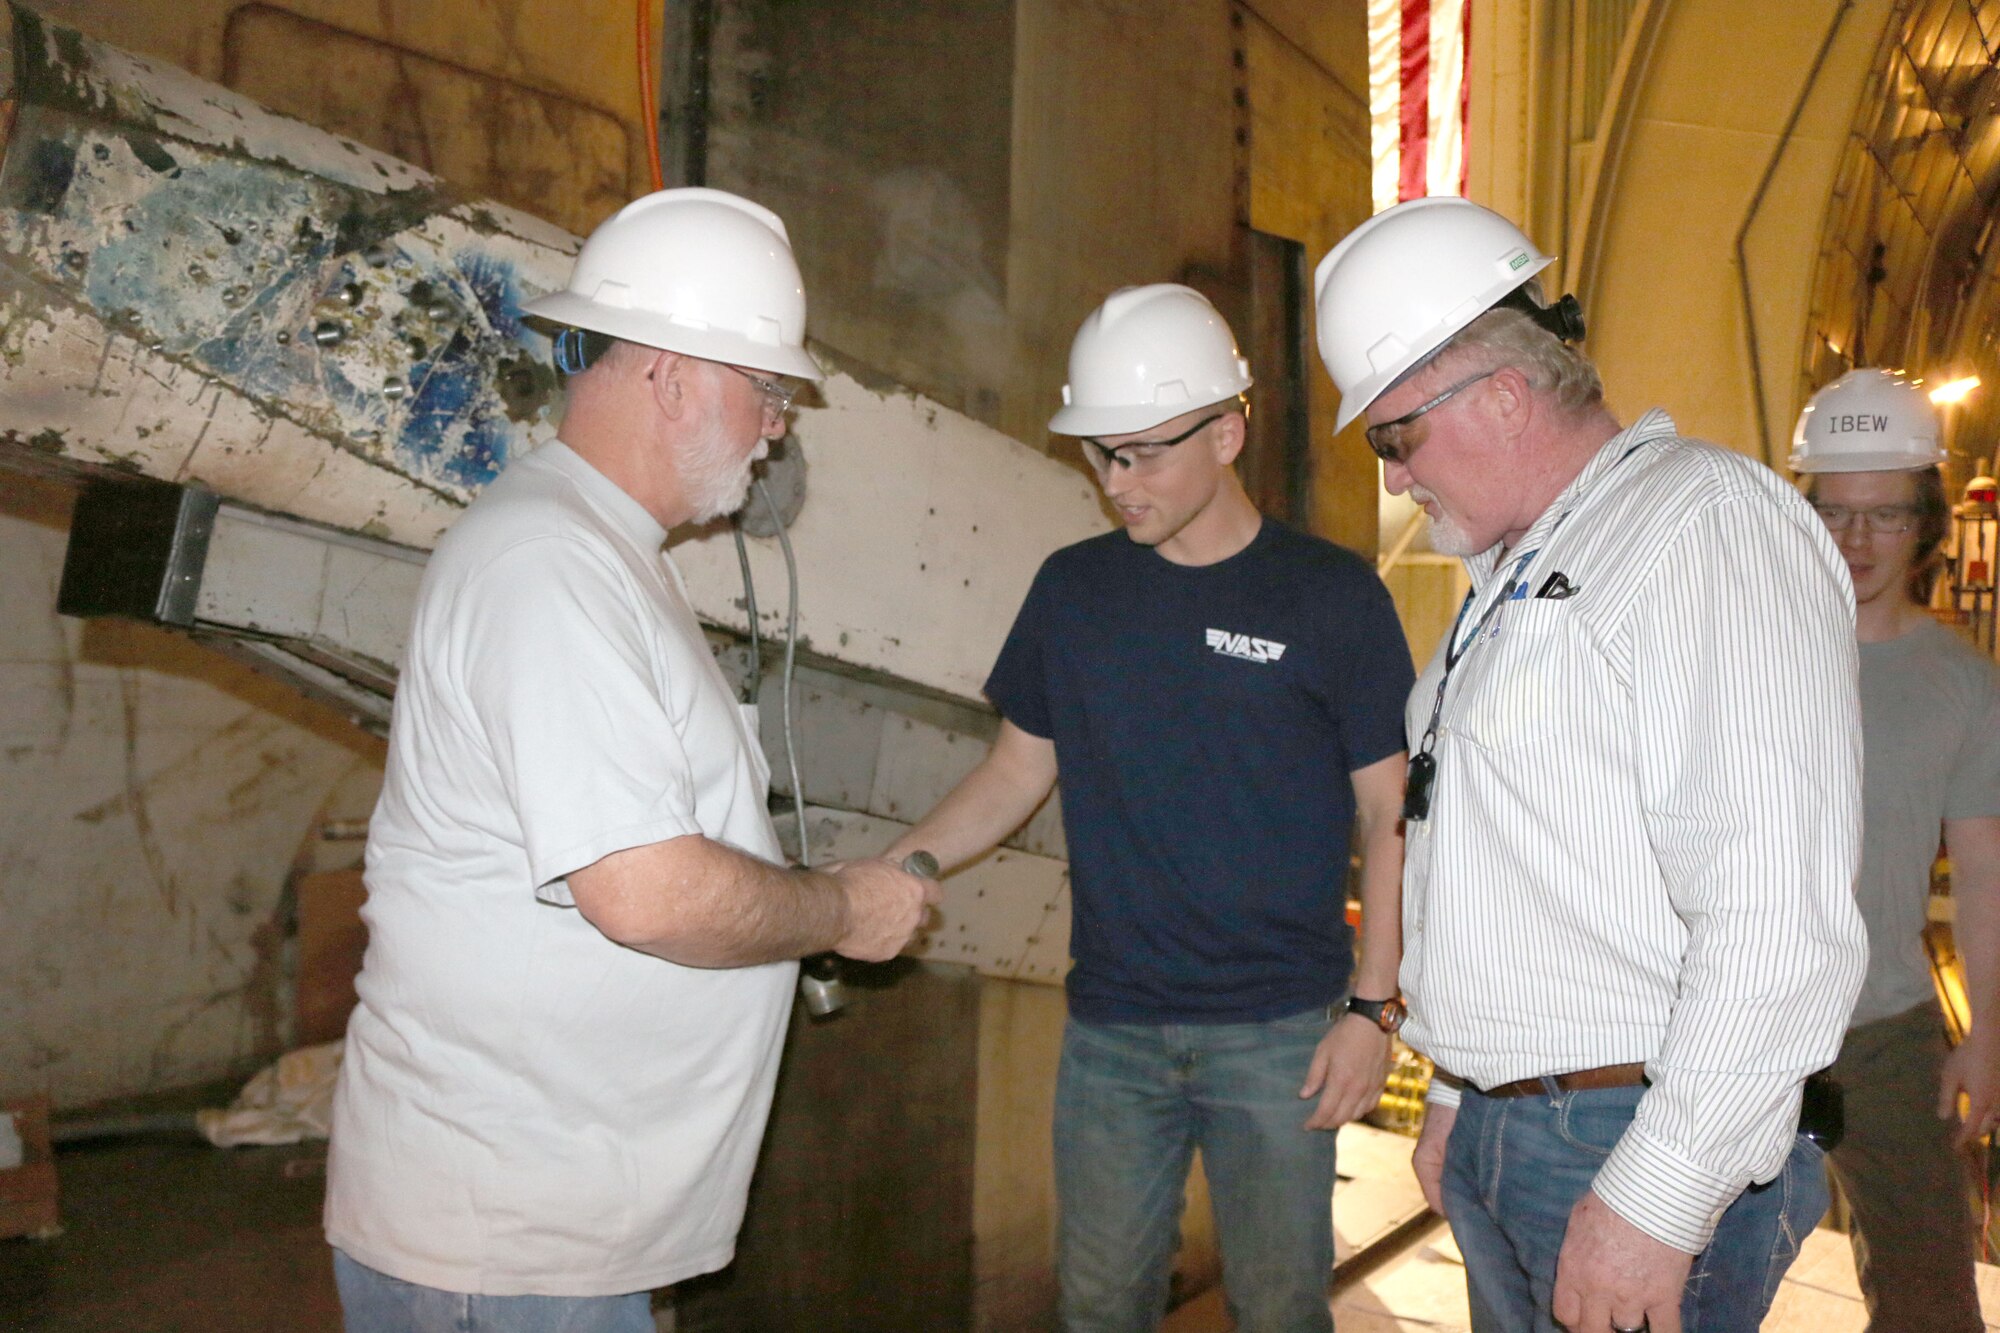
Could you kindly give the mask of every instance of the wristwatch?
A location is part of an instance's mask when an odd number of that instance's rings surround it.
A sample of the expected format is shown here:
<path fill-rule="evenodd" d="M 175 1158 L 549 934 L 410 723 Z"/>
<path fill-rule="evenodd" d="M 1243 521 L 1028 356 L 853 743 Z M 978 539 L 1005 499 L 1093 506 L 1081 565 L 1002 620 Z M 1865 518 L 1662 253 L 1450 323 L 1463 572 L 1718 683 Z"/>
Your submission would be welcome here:
<path fill-rule="evenodd" d="M 1369 1000 L 1354 996 L 1347 1001 L 1347 1012 L 1358 1015 L 1372 1022 L 1384 1033 L 1394 1034 L 1402 1027 L 1407 1017 L 1407 1007 L 1398 995 L 1380 1000 Z"/>

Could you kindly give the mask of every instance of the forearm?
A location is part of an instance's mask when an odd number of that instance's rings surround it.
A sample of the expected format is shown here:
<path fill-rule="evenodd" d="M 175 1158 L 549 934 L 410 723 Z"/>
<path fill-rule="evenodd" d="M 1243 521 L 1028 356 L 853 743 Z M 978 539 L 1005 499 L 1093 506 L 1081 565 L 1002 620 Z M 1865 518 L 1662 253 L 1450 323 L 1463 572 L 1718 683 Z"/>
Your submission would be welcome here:
<path fill-rule="evenodd" d="M 1401 887 L 1404 841 L 1400 825 L 1401 802 L 1406 769 L 1405 756 L 1399 752 L 1352 774 L 1357 809 L 1356 838 L 1361 860 L 1358 889 L 1361 908 L 1358 945 L 1359 958 L 1353 980 L 1354 993 L 1366 999 L 1382 999 L 1399 993 L 1398 973 L 1401 959 Z"/>
<path fill-rule="evenodd" d="M 1001 733 L 987 757 L 925 816 L 883 854 L 898 863 L 912 851 L 923 850 L 935 856 L 943 870 L 950 870 L 985 853 L 1026 822 L 1049 795 L 1056 777 L 1053 744 L 1003 722 Z"/>
<path fill-rule="evenodd" d="M 1364 831 L 1361 842 L 1361 866 L 1359 884 L 1361 915 L 1358 936 L 1358 957 L 1354 980 L 1355 994 L 1378 1000 L 1398 993 L 1401 944 L 1401 873 L 1403 840 L 1393 823 Z"/>
<path fill-rule="evenodd" d="M 783 868 L 697 834 L 619 852 L 569 876 L 569 885 L 581 915 L 614 942 L 685 966 L 709 968 L 741 967 L 792 959 L 831 949 L 848 928 L 847 900 L 838 882 L 827 874 Z"/>
<path fill-rule="evenodd" d="M 1948 830 L 1952 862 L 1953 940 L 1963 968 L 1973 1033 L 1992 1043 L 2000 1034 L 2000 978 L 2000 853 L 2000 848 L 1973 844 L 1963 831 Z M 2000 820 L 1982 820 L 1977 823 L 2000 827 Z M 1983 842 L 2000 843 L 1989 831 Z"/>

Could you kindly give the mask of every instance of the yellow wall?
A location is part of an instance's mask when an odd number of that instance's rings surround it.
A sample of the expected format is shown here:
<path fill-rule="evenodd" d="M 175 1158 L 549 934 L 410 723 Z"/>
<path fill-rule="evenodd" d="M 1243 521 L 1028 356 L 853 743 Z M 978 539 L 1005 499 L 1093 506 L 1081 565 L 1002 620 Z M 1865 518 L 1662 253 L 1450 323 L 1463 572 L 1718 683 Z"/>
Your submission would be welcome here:
<path fill-rule="evenodd" d="M 1584 240 L 1581 269 L 1592 353 L 1603 372 L 1612 404 L 1626 419 L 1655 404 L 1669 406 L 1683 430 L 1762 457 L 1735 241 L 1839 4 L 1834 0 L 1803 0 L 1754 10 L 1722 0 L 1682 1 L 1665 15 L 1643 76 L 1628 92 L 1631 119 L 1616 158 L 1600 169 L 1587 213 L 1597 220 Z M 1887 0 L 1862 0 L 1848 12 L 1774 173 L 1746 243 L 1772 462 L 1782 467 L 1799 400 L 1798 364 L 1805 333 L 1812 268 L 1837 161 L 1890 6 Z"/>
<path fill-rule="evenodd" d="M 1736 242 L 1768 166 L 1778 160 L 1745 245 L 1770 447 L 1780 465 L 1799 401 L 1797 365 L 1804 340 L 1812 266 L 1837 163 L 1890 8 L 1889 0 L 1799 0 L 1781 5 L 1746 6 L 1725 0 L 1637 0 L 1622 26 L 1608 95 L 1596 116 L 1586 114 L 1580 73 L 1602 36 L 1579 26 L 1595 11 L 1544 0 L 1476 0 L 1473 15 L 1469 193 L 1521 222 L 1537 242 L 1561 255 L 1564 280 L 1582 299 L 1591 328 L 1587 349 L 1603 373 L 1612 407 L 1627 420 L 1651 406 L 1666 406 L 1684 431 L 1762 456 Z M 1788 139 L 1784 132 L 1824 39 L 1843 9 L 1837 32 Z"/>

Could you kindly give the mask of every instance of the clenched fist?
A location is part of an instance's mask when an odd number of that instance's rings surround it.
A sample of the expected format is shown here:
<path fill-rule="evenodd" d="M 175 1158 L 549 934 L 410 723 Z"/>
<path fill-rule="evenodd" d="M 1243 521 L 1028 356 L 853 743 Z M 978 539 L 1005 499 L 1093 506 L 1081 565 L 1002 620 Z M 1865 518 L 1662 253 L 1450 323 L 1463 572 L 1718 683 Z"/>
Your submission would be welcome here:
<path fill-rule="evenodd" d="M 859 961 L 878 962 L 896 957 L 922 927 L 932 905 L 939 901 L 941 891 L 937 881 L 909 873 L 887 859 L 875 858 L 836 864 L 824 869 L 838 881 L 846 900 L 846 930 L 834 947 L 839 954 Z"/>

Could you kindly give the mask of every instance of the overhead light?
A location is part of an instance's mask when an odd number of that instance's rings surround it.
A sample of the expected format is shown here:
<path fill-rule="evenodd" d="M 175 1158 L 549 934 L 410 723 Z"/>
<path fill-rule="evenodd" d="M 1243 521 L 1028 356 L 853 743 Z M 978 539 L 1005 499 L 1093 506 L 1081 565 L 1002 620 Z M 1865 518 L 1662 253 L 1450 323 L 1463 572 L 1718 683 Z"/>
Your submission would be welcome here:
<path fill-rule="evenodd" d="M 1930 391 L 1928 396 L 1933 403 L 1940 406 L 1954 404 L 1963 400 L 1982 384 L 1978 375 L 1964 377 L 1950 381 Z"/>

